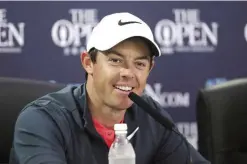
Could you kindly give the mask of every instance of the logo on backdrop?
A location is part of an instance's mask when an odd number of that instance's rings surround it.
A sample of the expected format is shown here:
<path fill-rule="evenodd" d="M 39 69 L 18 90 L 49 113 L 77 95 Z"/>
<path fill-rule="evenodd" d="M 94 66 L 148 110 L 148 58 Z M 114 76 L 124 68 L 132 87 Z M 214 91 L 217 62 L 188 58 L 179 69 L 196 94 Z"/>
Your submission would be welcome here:
<path fill-rule="evenodd" d="M 244 35 L 246 42 L 247 40 L 247 25 L 246 23 L 244 30 Z"/>
<path fill-rule="evenodd" d="M 0 9 L 0 53 L 20 53 L 22 52 L 22 48 L 24 45 L 24 33 L 25 23 L 21 22 L 15 24 L 11 22 L 8 22 L 7 17 L 7 10 L 5 9 Z"/>
<path fill-rule="evenodd" d="M 190 94 L 187 92 L 184 93 L 175 91 L 176 92 L 162 92 L 162 84 L 160 83 L 155 83 L 153 86 L 153 88 L 150 84 L 146 84 L 145 90 L 144 92 L 158 102 L 159 102 L 160 105 L 165 108 L 184 107 L 189 107 L 190 103 Z"/>
<path fill-rule="evenodd" d="M 176 52 L 210 52 L 214 51 L 218 44 L 218 28 L 219 26 L 217 22 L 206 23 L 200 20 L 200 10 L 196 9 L 173 9 L 174 20 L 164 19 L 160 20 L 156 25 L 154 32 L 156 40 L 160 47 L 163 54 L 172 54 Z"/>
<path fill-rule="evenodd" d="M 183 134 L 191 145 L 196 149 L 198 149 L 198 143 L 197 145 L 198 140 L 198 136 L 197 123 L 195 122 L 178 122 L 177 124 L 176 122 L 177 129 L 178 127 L 179 132 Z"/>
<path fill-rule="evenodd" d="M 78 55 L 86 49 L 86 44 L 91 34 L 93 28 L 98 22 L 98 11 L 95 9 L 71 9 L 70 8 L 69 13 L 71 16 L 71 20 L 61 19 L 55 22 L 51 30 L 51 36 L 53 41 L 56 46 L 63 48 L 63 52 L 65 56 L 74 56 Z"/>
<path fill-rule="evenodd" d="M 205 84 L 205 88 L 209 88 L 216 85 L 221 84 L 227 81 L 227 79 L 225 78 L 211 78 L 213 79 L 208 79 Z"/>

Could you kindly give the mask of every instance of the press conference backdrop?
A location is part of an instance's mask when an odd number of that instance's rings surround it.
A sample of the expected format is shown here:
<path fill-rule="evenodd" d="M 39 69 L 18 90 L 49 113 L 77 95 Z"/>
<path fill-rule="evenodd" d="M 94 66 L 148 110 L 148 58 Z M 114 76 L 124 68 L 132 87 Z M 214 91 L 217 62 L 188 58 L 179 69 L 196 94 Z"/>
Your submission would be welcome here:
<path fill-rule="evenodd" d="M 9 77 L 18 77 L 70 84 L 77 84 L 85 82 L 84 75 L 84 71 L 80 63 L 79 53 L 85 50 L 85 45 L 90 35 L 93 28 L 102 17 L 108 14 L 116 12 L 129 12 L 134 14 L 145 20 L 150 26 L 154 33 L 155 39 L 160 47 L 162 52 L 162 56 L 155 59 L 155 66 L 151 73 L 145 91 L 158 101 L 173 117 L 179 129 L 197 149 L 197 129 L 195 121 L 195 102 L 198 89 L 247 75 L 247 2 L 128 2 L 82 2 L 0 2 L 0 76 Z"/>

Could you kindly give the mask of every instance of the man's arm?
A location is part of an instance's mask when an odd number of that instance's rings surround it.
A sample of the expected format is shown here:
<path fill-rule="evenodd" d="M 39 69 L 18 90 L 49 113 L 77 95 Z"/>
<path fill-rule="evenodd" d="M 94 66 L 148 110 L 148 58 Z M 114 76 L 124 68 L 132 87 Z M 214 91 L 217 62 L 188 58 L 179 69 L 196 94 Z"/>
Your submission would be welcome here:
<path fill-rule="evenodd" d="M 29 107 L 23 111 L 19 116 L 16 122 L 14 134 L 14 141 L 13 143 L 16 161 L 22 164 L 66 164 L 65 153 L 63 147 L 63 139 L 60 131 L 58 127 L 53 119 L 45 110 L 35 107 Z"/>

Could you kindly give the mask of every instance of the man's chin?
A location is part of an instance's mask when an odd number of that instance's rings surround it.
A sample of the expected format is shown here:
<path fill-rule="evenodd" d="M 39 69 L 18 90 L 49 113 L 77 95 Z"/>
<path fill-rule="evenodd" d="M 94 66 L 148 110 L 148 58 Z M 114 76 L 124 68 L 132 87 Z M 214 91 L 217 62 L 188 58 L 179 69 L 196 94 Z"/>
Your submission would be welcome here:
<path fill-rule="evenodd" d="M 132 107 L 133 102 L 127 97 L 120 97 L 114 96 L 116 97 L 112 98 L 111 103 L 114 107 L 115 108 L 119 109 L 120 110 L 125 110 L 129 108 L 131 105 Z"/>
<path fill-rule="evenodd" d="M 125 110 L 131 107 L 133 103 L 131 102 L 130 102 L 123 104 L 119 104 L 119 108 L 122 110 Z"/>

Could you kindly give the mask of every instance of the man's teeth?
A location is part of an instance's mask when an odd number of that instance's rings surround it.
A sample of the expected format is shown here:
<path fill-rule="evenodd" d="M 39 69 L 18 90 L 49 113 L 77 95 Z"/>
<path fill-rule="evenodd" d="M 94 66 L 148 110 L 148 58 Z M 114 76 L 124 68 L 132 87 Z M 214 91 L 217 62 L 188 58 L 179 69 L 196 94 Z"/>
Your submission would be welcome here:
<path fill-rule="evenodd" d="M 132 90 L 132 87 L 124 86 L 117 86 L 115 87 L 121 90 L 128 91 Z"/>

